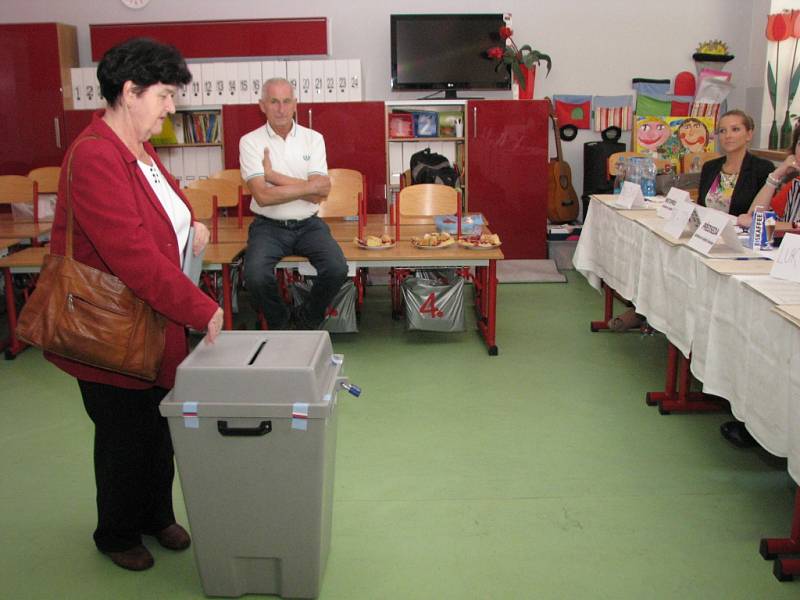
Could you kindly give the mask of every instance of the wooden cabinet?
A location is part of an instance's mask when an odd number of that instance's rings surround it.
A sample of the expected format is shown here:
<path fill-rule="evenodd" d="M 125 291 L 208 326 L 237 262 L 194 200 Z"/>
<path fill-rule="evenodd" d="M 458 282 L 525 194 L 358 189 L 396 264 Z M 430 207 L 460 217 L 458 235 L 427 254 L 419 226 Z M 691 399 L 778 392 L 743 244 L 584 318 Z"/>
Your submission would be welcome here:
<path fill-rule="evenodd" d="M 548 107 L 546 101 L 518 101 L 489 100 L 468 102 L 467 171 L 469 175 L 468 211 L 484 213 L 494 231 L 499 234 L 503 242 L 503 253 L 507 259 L 543 259 L 547 258 L 546 237 L 546 202 L 548 170 Z"/>
<path fill-rule="evenodd" d="M 79 135 L 90 123 L 95 110 L 67 110 L 64 114 L 64 136 L 63 143 L 65 150 L 69 147 Z"/>
<path fill-rule="evenodd" d="M 78 65 L 77 39 L 75 26 L 52 23 L 0 24 L 0 72 L 3 78 L 3 92 L 0 96 L 0 129 L 5 132 L 6 142 L 0 146 L 0 174 L 25 174 L 35 167 L 60 165 L 66 148 L 64 137 L 64 94 L 70 94 L 69 69 Z"/>
<path fill-rule="evenodd" d="M 323 135 L 326 143 L 328 168 L 348 168 L 359 170 L 367 178 L 368 190 L 368 212 L 382 213 L 386 211 L 385 198 L 385 179 L 386 159 L 384 139 L 384 106 L 382 102 L 351 102 L 323 104 L 298 104 L 297 119 L 300 124 L 311 128 Z M 222 110 L 222 125 L 225 168 L 239 168 L 239 139 L 243 135 L 265 123 L 265 118 L 258 105 L 223 105 Z"/>

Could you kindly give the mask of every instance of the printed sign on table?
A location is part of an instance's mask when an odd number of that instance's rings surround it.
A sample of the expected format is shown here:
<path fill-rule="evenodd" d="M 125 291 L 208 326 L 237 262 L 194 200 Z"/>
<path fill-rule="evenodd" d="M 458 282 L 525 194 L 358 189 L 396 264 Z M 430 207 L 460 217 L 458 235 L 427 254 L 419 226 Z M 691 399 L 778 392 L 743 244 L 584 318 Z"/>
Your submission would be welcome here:
<path fill-rule="evenodd" d="M 675 205 L 668 219 L 662 229 L 667 234 L 675 238 L 681 238 L 686 232 L 690 235 L 695 233 L 700 224 L 700 217 L 697 209 L 700 208 L 689 200 L 679 200 Z"/>
<path fill-rule="evenodd" d="M 800 282 L 800 235 L 794 234 L 786 234 L 781 244 L 772 269 L 770 273 L 772 277 L 798 282 Z"/>
<path fill-rule="evenodd" d="M 673 187 L 669 191 L 662 205 L 657 208 L 657 215 L 662 218 L 669 219 L 674 209 L 679 203 L 683 201 L 691 203 L 689 192 Z"/>
<path fill-rule="evenodd" d="M 698 210 L 703 207 L 695 207 L 699 212 L 701 223 L 690 239 L 688 245 L 704 255 L 709 256 L 716 245 L 721 242 L 731 251 L 735 253 L 744 253 L 744 248 L 739 240 L 734 227 L 734 218 L 727 214 L 713 209 Z"/>
<path fill-rule="evenodd" d="M 632 182 L 626 181 L 622 187 L 619 195 L 613 205 L 617 208 L 628 209 L 645 208 L 646 206 L 644 197 L 642 191 L 641 186 Z"/>

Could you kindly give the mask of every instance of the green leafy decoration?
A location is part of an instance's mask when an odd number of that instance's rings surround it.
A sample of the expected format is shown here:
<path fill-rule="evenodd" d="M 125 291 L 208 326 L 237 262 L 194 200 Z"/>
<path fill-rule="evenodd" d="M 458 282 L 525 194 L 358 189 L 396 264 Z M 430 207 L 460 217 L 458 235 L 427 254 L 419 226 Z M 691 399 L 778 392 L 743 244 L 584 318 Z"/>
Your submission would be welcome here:
<path fill-rule="evenodd" d="M 798 86 L 800 83 L 800 66 L 799 64 L 792 75 L 790 82 L 788 100 L 790 106 L 797 92 Z"/>
<path fill-rule="evenodd" d="M 771 62 L 768 62 L 768 90 L 771 103 L 774 112 L 776 109 L 776 104 L 777 84 L 774 73 L 772 67 Z"/>

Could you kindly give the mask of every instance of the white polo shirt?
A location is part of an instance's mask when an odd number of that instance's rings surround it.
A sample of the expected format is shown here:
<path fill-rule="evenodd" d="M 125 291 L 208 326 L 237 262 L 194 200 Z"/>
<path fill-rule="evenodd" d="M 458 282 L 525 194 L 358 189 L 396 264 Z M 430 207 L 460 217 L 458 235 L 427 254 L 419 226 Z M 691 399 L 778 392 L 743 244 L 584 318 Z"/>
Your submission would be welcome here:
<path fill-rule="evenodd" d="M 265 147 L 269 148 L 269 154 L 273 169 L 278 172 L 291 177 L 306 180 L 312 175 L 318 174 L 327 175 L 326 153 L 323 136 L 317 132 L 294 123 L 285 140 L 272 129 L 268 123 L 244 135 L 239 141 L 241 177 L 246 181 L 256 177 L 263 178 L 264 174 L 262 161 Z M 253 199 L 250 207 L 253 212 L 276 220 L 304 219 L 317 213 L 319 207 L 317 203 L 299 199 L 280 204 L 262 207 Z"/>

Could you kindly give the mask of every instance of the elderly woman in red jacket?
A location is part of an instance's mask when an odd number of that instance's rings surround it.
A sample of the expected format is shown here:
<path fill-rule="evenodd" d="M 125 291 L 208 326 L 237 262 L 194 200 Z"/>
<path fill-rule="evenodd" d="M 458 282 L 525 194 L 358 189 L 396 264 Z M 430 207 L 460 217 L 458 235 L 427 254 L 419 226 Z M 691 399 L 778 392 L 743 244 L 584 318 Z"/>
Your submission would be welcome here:
<path fill-rule="evenodd" d="M 123 569 L 144 570 L 153 565 L 153 557 L 142 543 L 142 535 L 153 535 L 161 545 L 174 550 L 185 549 L 191 543 L 188 533 L 176 523 L 171 500 L 174 474 L 173 450 L 166 420 L 159 415 L 159 403 L 174 383 L 176 368 L 188 351 L 186 327 L 208 331 L 206 342 L 212 342 L 222 328 L 222 309 L 183 274 L 181 266 L 191 227 L 195 231 L 193 253 L 198 254 L 209 239 L 208 230 L 192 218 L 191 209 L 173 177 L 165 170 L 148 139 L 161 131 L 164 120 L 175 111 L 173 98 L 178 86 L 192 80 L 186 64 L 176 49 L 147 39 L 133 39 L 109 50 L 98 65 L 98 79 L 108 108 L 98 112 L 79 138 L 91 137 L 66 152 L 51 240 L 53 254 L 65 254 L 67 162 L 73 153 L 70 188 L 74 215 L 74 257 L 87 265 L 115 274 L 139 297 L 167 319 L 164 357 L 157 379 L 151 383 L 47 354 L 47 359 L 77 379 L 87 413 L 95 425 L 94 456 L 98 517 L 94 538 L 97 547 Z"/>

